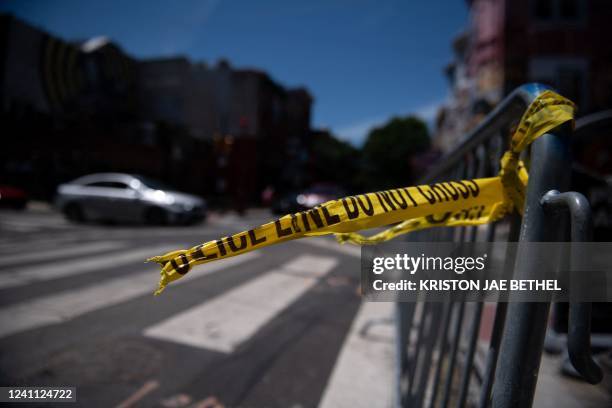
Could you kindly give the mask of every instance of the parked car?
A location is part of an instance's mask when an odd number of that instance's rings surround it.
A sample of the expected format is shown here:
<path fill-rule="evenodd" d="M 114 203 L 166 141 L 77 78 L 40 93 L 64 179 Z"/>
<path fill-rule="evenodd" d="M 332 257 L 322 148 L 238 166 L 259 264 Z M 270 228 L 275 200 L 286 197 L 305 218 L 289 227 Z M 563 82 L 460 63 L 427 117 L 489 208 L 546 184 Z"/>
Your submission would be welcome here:
<path fill-rule="evenodd" d="M 310 188 L 300 192 L 294 192 L 283 195 L 273 202 L 272 207 L 272 212 L 275 214 L 286 214 L 305 210 L 328 201 L 342 197 L 346 195 L 342 189 L 333 184 L 316 184 Z"/>
<path fill-rule="evenodd" d="M 173 223 L 186 224 L 201 221 L 206 218 L 206 204 L 204 200 L 196 196 L 179 192 L 158 181 L 143 176 L 120 173 L 99 173 L 84 176 L 73 181 L 59 186 L 57 190 L 56 205 L 66 216 L 70 221 L 79 222 L 90 220 L 136 222 L 144 222 L 157 225 Z"/>
<path fill-rule="evenodd" d="M 28 199 L 28 194 L 23 190 L 17 187 L 6 185 L 0 185 L 0 207 L 5 208 L 9 208 L 21 210 L 25 209 L 27 205 Z"/>

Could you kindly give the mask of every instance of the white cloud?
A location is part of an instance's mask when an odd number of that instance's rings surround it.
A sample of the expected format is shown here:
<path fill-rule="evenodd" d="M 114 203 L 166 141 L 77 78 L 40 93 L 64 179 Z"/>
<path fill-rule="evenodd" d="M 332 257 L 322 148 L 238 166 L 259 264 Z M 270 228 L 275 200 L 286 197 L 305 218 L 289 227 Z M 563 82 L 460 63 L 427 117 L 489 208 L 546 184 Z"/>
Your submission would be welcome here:
<path fill-rule="evenodd" d="M 386 119 L 386 117 L 379 116 L 379 117 L 372 118 L 345 126 L 335 130 L 334 132 L 339 138 L 348 142 L 356 146 L 360 146 L 364 142 L 367 135 L 370 130 L 378 125 L 382 124 Z"/>
<path fill-rule="evenodd" d="M 397 116 L 414 115 L 419 117 L 426 122 L 431 130 L 439 107 L 445 103 L 447 99 L 442 99 L 437 101 L 424 105 L 416 109 L 408 110 L 401 113 L 390 113 L 386 115 L 380 115 L 366 119 L 334 129 L 334 133 L 341 139 L 346 141 L 356 146 L 362 145 L 369 131 L 378 126 L 382 125 L 392 117 Z"/>
<path fill-rule="evenodd" d="M 164 34 L 159 44 L 159 54 L 167 56 L 183 53 L 192 46 L 198 40 L 200 31 L 211 18 L 220 3 L 220 0 L 203 0 L 188 10 L 188 13 L 182 14 L 180 21 L 171 21 L 166 23 Z"/>
<path fill-rule="evenodd" d="M 425 121 L 430 127 L 434 121 L 439 108 L 447 101 L 445 100 L 440 100 L 423 106 L 416 110 L 413 114 L 419 117 Z"/>

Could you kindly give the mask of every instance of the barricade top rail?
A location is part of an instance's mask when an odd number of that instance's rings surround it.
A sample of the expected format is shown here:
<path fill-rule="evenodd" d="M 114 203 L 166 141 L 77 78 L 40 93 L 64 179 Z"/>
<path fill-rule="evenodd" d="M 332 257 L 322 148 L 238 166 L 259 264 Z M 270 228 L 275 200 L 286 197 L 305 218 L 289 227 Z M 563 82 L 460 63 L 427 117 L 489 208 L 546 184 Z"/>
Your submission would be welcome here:
<path fill-rule="evenodd" d="M 458 165 L 465 155 L 489 140 L 501 131 L 506 130 L 511 123 L 519 121 L 527 106 L 541 94 L 547 90 L 553 90 L 545 85 L 537 83 L 529 83 L 521 86 L 515 89 L 494 108 L 479 125 L 465 136 L 463 141 L 450 152 L 441 158 L 436 166 L 431 169 L 419 180 L 419 184 L 426 184 L 435 181 Z"/>

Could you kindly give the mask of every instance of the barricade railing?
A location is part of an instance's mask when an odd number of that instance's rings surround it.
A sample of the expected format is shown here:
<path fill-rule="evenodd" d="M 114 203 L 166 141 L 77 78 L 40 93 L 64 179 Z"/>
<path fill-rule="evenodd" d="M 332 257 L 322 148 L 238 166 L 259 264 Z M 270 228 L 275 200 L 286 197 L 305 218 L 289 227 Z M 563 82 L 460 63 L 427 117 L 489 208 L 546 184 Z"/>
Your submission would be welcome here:
<path fill-rule="evenodd" d="M 395 402 L 399 407 L 529 407 L 533 401 L 549 313 L 550 303 L 493 303 L 450 301 L 444 302 L 400 302 L 396 304 L 397 320 Z M 410 234 L 405 238 L 414 241 L 492 242 L 496 241 L 547 242 L 567 240 L 571 227 L 571 240 L 590 241 L 590 229 L 577 227 L 591 223 L 588 202 L 578 193 L 557 194 L 551 190 L 565 192 L 569 189 L 572 160 L 570 150 L 571 123 L 567 123 L 552 130 L 535 141 L 528 152 L 530 167 L 524 214 L 522 218 L 515 214 L 502 221 L 476 227 L 438 228 Z M 529 104 L 547 88 L 538 84 L 527 84 L 513 91 L 451 152 L 421 180 L 421 184 L 496 176 L 499 171 L 499 164 L 513 131 Z M 590 304 L 582 303 L 570 306 L 570 334 L 568 340 L 570 357 L 574 365 L 587 381 L 594 383 L 601 379 L 601 372 L 590 356 Z M 508 254 L 504 262 L 518 280 L 528 278 L 535 272 L 534 254 L 529 254 L 529 246 L 522 246 L 516 259 Z M 569 208 L 572 222 L 559 215 L 559 208 Z M 483 313 L 488 317 L 490 327 L 482 327 Z"/>

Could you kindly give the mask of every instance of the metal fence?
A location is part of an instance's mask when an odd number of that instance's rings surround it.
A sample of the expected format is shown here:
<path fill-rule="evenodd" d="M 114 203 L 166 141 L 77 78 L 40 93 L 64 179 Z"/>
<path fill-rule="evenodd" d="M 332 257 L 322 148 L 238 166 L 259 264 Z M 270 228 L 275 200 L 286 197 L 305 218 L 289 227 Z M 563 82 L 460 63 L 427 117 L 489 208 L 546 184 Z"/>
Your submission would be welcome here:
<path fill-rule="evenodd" d="M 395 402 L 399 407 L 530 407 L 533 402 L 549 312 L 550 303 L 500 303 L 486 305 L 482 302 L 397 302 L 397 332 Z M 588 202 L 578 193 L 555 194 L 549 191 L 568 191 L 571 170 L 570 139 L 572 129 L 569 124 L 555 129 L 535 141 L 528 153 L 530 166 L 524 217 L 513 216 L 509 219 L 481 227 L 441 228 L 414 234 L 408 239 L 423 241 L 488 242 L 503 241 L 545 242 L 573 240 L 590 241 L 590 210 Z M 425 183 L 494 176 L 498 174 L 500 157 L 509 144 L 509 137 L 529 104 L 546 88 L 535 83 L 519 87 L 500 103 L 495 110 L 421 181 Z M 587 381 L 594 383 L 601 380 L 601 372 L 592 360 L 590 352 L 590 303 L 570 304 L 568 347 L 571 361 Z M 505 262 L 517 279 L 529 278 L 534 271 L 533 256 L 528 255 L 529 246 L 525 246 L 515 259 L 507 256 Z M 483 337 L 481 324 L 485 307 L 494 309 L 492 327 Z M 488 344 L 481 340 L 488 337 Z"/>

